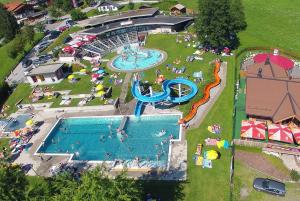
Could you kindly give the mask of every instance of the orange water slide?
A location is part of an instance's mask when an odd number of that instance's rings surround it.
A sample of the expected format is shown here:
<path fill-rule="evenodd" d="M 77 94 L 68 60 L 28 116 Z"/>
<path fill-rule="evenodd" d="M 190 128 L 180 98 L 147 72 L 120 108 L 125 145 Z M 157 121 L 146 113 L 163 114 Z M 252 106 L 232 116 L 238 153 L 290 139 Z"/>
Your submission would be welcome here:
<path fill-rule="evenodd" d="M 205 86 L 204 91 L 204 95 L 202 98 L 192 105 L 192 107 L 190 111 L 184 118 L 180 119 L 179 123 L 181 123 L 181 124 L 189 122 L 192 118 L 193 119 L 196 114 L 199 107 L 207 102 L 210 98 L 210 90 L 215 87 L 219 85 L 221 81 L 221 80 L 218 73 L 220 69 L 221 63 L 220 61 L 216 61 L 215 64 L 214 72 L 215 80 L 216 81 L 212 82 Z"/>

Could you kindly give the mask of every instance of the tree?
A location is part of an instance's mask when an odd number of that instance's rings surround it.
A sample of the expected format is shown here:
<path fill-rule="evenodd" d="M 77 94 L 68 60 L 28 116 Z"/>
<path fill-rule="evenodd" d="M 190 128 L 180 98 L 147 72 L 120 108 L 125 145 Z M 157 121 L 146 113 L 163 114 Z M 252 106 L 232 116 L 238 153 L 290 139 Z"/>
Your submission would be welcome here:
<path fill-rule="evenodd" d="M 63 10 L 65 12 L 67 12 L 73 9 L 73 5 L 71 0 L 54 0 L 53 3 L 53 5 L 55 8 Z"/>
<path fill-rule="evenodd" d="M 26 41 L 22 35 L 21 34 L 17 34 L 15 38 L 11 43 L 11 46 L 8 53 L 9 57 L 14 58 L 16 58 L 18 54 L 23 52 L 24 50 L 24 46 L 25 48 Z"/>
<path fill-rule="evenodd" d="M 229 47 L 234 48 L 238 45 L 238 40 L 237 33 L 246 27 L 240 23 L 235 14 L 237 7 L 237 3 L 231 3 L 231 0 L 213 0 L 215 1 L 207 0 L 199 0 L 199 14 L 196 23 L 196 27 L 199 40 L 201 41 L 206 48 L 215 49 L 219 50 L 225 47 Z M 244 12 L 240 11 L 242 13 Z"/>
<path fill-rule="evenodd" d="M 0 164 L 0 200 L 3 201 L 7 201 L 16 200 L 18 201 L 25 200 L 25 192 L 28 182 L 24 173 L 19 166 L 14 166 L 6 164 Z"/>
<path fill-rule="evenodd" d="M 230 4 L 231 11 L 232 23 L 234 27 L 232 28 L 237 31 L 242 31 L 246 29 L 247 25 L 245 18 L 244 9 L 243 5 L 242 4 L 241 0 L 231 0 L 231 6 Z"/>
<path fill-rule="evenodd" d="M 80 11 L 82 10 L 79 9 L 73 9 L 70 14 L 73 21 L 81 20 L 87 18 L 86 14 Z"/>
<path fill-rule="evenodd" d="M 21 32 L 22 36 L 26 42 L 30 43 L 28 44 L 33 44 L 34 40 L 35 31 L 34 30 L 33 26 L 27 25 L 21 30 Z"/>
<path fill-rule="evenodd" d="M 15 17 L 9 12 L 4 8 L 3 4 L 0 3 L 0 39 L 4 37 L 6 40 L 7 41 L 13 39 L 18 32 L 20 27 L 19 26 Z"/>
<path fill-rule="evenodd" d="M 126 177 L 126 172 L 123 171 L 122 173 L 117 176 L 113 181 L 112 179 L 113 186 L 112 200 L 125 201 L 137 201 L 141 200 L 142 194 L 141 195 L 142 189 L 141 191 L 141 186 L 136 180 L 130 179 Z"/>
<path fill-rule="evenodd" d="M 51 16 L 56 18 L 57 17 L 61 16 L 62 14 L 62 12 L 56 7 L 52 5 L 48 7 L 48 11 L 50 15 Z"/>
<path fill-rule="evenodd" d="M 134 3 L 130 0 L 128 4 L 128 6 L 129 10 L 133 10 L 134 8 Z"/>
<path fill-rule="evenodd" d="M 124 172 L 119 175 L 114 179 L 109 178 L 107 171 L 104 167 L 98 167 L 93 170 L 85 172 L 80 178 L 79 180 L 75 181 L 70 175 L 66 174 L 61 175 L 56 177 L 50 186 L 52 186 L 53 199 L 57 201 L 79 201 L 83 200 L 96 201 L 109 201 L 113 200 L 120 201 L 140 201 L 142 196 L 141 195 L 141 188 L 138 182 L 132 179 L 127 179 L 125 172 Z"/>
<path fill-rule="evenodd" d="M 40 22 L 38 22 L 35 26 L 35 27 L 38 33 L 39 32 L 44 32 L 44 30 L 45 26 Z"/>

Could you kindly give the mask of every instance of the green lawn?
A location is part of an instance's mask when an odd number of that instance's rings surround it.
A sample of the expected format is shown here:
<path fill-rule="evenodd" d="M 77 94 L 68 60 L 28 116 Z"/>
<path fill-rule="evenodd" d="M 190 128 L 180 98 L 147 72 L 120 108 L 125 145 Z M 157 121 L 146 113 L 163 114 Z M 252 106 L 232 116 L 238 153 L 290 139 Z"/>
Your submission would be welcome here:
<path fill-rule="evenodd" d="M 14 59 L 9 57 L 8 54 L 9 50 L 11 47 L 12 41 L 0 47 L 0 62 L 1 60 L 0 67 L 0 78 L 1 82 L 4 81 L 5 77 L 9 74 L 20 61 L 24 56 L 24 54 L 20 54 Z M 25 49 L 24 47 L 26 53 L 28 51 L 33 47 L 34 44 L 40 40 L 43 36 L 44 35 L 40 33 L 36 33 L 35 35 L 34 42 L 32 45 L 28 44 L 26 44 Z"/>
<path fill-rule="evenodd" d="M 252 186 L 253 180 L 258 177 L 264 177 L 264 178 L 268 177 L 268 176 L 249 168 L 241 162 L 237 161 L 239 162 L 235 162 L 234 187 L 235 186 L 233 193 L 233 201 L 284 201 L 289 200 L 298 201 L 300 200 L 299 195 L 299 189 L 300 185 L 298 184 L 290 183 L 286 183 L 286 185 L 287 193 L 285 197 L 279 197 L 271 195 L 261 192 L 255 191 Z M 275 162 L 280 164 L 281 160 L 276 158 L 277 162 Z"/>
<path fill-rule="evenodd" d="M 74 76 L 80 80 L 76 83 L 69 83 L 68 79 L 64 79 L 61 83 L 49 85 L 42 85 L 43 88 L 48 87 L 54 91 L 71 90 L 70 94 L 90 94 L 91 90 L 95 85 L 90 81 L 91 77 L 88 75 L 76 75 Z M 5 113 L 10 114 L 17 110 L 16 103 L 22 100 L 22 104 L 28 104 L 32 103 L 29 97 L 32 90 L 31 86 L 28 84 L 19 84 L 15 90 L 12 94 L 8 99 L 5 104 L 9 106 L 9 108 Z M 111 70 L 106 68 L 108 75 L 104 77 L 103 82 L 104 87 L 108 88 L 112 85 L 112 97 L 110 98 L 116 99 L 120 95 L 121 91 L 121 85 L 114 85 L 112 82 L 111 84 L 109 76 L 113 73 Z M 61 102 L 61 97 L 54 99 L 49 100 L 46 96 L 40 100 L 36 103 L 54 102 L 51 107 L 65 107 L 58 104 Z M 99 105 L 105 102 L 97 98 L 87 104 L 88 105 Z M 77 105 L 81 99 L 74 99 L 69 106 L 77 106 Z M 124 73 L 121 73 L 118 79 L 124 79 L 125 75 Z M 90 70 L 91 68 L 90 63 L 84 62 L 88 65 L 87 69 Z M 101 66 L 105 66 L 104 64 Z"/>
<path fill-rule="evenodd" d="M 243 0 L 246 15 L 246 19 L 248 24 L 247 30 L 240 34 L 241 42 L 241 47 L 264 45 L 275 47 L 279 47 L 297 52 L 300 52 L 300 42 L 299 40 L 300 26 L 296 26 L 300 24 L 300 14 L 299 9 L 300 5 L 300 1 L 290 0 L 279 1 L 269 0 Z"/>

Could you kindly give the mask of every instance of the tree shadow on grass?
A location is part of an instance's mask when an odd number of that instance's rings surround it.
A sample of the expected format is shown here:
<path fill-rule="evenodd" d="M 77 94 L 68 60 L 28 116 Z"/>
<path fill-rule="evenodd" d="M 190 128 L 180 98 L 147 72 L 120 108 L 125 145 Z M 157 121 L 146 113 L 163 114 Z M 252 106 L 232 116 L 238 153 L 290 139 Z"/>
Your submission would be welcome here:
<path fill-rule="evenodd" d="M 145 192 L 144 199 L 145 201 L 146 199 L 147 194 L 151 194 L 151 197 L 155 199 L 159 198 L 164 201 L 179 201 L 184 200 L 185 196 L 184 192 L 183 191 L 185 182 L 183 181 L 172 181 L 154 180 L 140 180 L 143 190 L 144 194 Z"/>

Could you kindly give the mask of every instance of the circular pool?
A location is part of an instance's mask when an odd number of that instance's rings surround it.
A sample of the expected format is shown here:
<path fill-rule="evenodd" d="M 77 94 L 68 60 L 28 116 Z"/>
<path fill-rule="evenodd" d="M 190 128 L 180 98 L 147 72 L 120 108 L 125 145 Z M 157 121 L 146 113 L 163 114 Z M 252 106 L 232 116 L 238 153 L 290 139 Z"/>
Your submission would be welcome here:
<path fill-rule="evenodd" d="M 126 46 L 128 47 L 124 47 L 120 54 L 114 58 L 113 58 L 111 62 L 109 62 L 109 66 L 118 71 L 131 71 L 133 72 L 140 71 L 151 68 L 160 64 L 166 59 L 166 53 L 162 51 L 155 49 L 148 49 L 136 47 Z"/>

